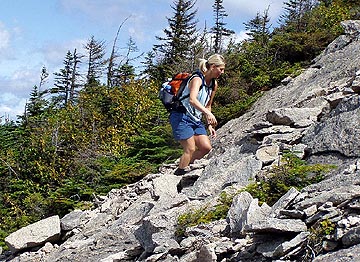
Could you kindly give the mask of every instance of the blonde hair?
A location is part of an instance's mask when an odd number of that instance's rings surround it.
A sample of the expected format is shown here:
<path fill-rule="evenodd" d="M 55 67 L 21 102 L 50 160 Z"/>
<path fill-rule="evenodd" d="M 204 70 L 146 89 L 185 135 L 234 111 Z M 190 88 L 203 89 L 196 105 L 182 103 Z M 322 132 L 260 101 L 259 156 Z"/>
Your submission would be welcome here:
<path fill-rule="evenodd" d="M 223 56 L 219 54 L 213 54 L 215 55 L 211 55 L 207 60 L 205 59 L 199 59 L 199 70 L 203 73 L 205 73 L 210 67 L 210 65 L 220 66 L 225 65 L 225 60 Z"/>

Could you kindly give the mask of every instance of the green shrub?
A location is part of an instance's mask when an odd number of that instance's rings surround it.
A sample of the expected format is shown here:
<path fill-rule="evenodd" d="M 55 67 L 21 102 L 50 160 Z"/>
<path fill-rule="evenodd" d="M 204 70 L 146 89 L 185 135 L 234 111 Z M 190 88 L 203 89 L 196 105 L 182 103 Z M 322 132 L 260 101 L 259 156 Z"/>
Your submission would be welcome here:
<path fill-rule="evenodd" d="M 304 161 L 292 154 L 286 153 L 283 157 L 281 165 L 273 168 L 267 175 L 268 175 L 267 179 L 253 183 L 238 192 L 232 194 L 228 194 L 224 192 L 221 193 L 218 200 L 218 204 L 212 207 L 206 206 L 191 210 L 188 212 L 179 216 L 177 222 L 176 235 L 181 238 L 185 235 L 186 228 L 199 225 L 226 218 L 229 209 L 235 196 L 242 191 L 248 191 L 254 198 L 258 198 L 260 204 L 265 202 L 271 206 L 293 186 L 299 190 L 308 185 L 319 182 L 324 178 L 324 174 L 336 166 L 330 165 L 325 165 L 321 164 L 309 165 Z"/>
<path fill-rule="evenodd" d="M 233 198 L 235 194 L 229 194 L 222 192 L 218 199 L 218 204 L 212 207 L 206 206 L 191 210 L 188 212 L 179 216 L 177 221 L 177 225 L 175 234 L 180 238 L 184 236 L 186 228 L 202 224 L 210 223 L 210 222 L 226 218 L 229 209 L 232 203 Z"/>
<path fill-rule="evenodd" d="M 259 205 L 265 202 L 271 206 L 292 187 L 293 187 L 299 190 L 311 184 L 319 182 L 324 179 L 324 174 L 336 167 L 333 165 L 317 164 L 309 165 L 303 160 L 302 160 L 293 154 L 285 153 L 283 157 L 280 165 L 273 168 L 265 175 L 265 179 L 249 185 L 243 190 L 250 193 L 255 198 L 259 198 Z"/>
<path fill-rule="evenodd" d="M 306 248 L 303 249 L 303 253 L 301 259 L 301 261 L 313 261 L 314 257 L 322 253 L 323 249 L 322 241 L 326 239 L 326 237 L 335 233 L 335 225 L 334 223 L 329 220 L 331 219 L 326 218 L 326 219 L 316 222 L 310 229 L 310 234 L 307 240 L 306 244 Z"/>

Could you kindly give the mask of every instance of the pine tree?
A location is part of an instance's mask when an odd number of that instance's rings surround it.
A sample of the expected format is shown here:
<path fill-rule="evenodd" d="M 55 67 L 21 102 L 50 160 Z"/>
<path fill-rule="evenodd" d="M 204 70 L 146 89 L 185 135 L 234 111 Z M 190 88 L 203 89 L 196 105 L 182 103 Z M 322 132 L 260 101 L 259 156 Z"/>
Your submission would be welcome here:
<path fill-rule="evenodd" d="M 175 0 L 171 7 L 173 10 L 174 16 L 168 19 L 169 27 L 163 30 L 165 37 L 156 36 L 157 40 L 164 42 L 154 46 L 154 51 L 163 55 L 162 60 L 164 67 L 170 67 L 176 65 L 182 67 L 187 67 L 182 65 L 184 63 L 192 57 L 189 54 L 196 40 L 197 36 L 196 32 L 197 32 L 196 26 L 198 21 L 195 18 L 197 12 L 194 8 L 196 1 L 192 0 Z"/>
<path fill-rule="evenodd" d="M 212 5 L 213 8 L 215 23 L 214 27 L 211 28 L 211 32 L 215 35 L 213 36 L 214 40 L 214 45 L 213 43 L 214 52 L 217 53 L 221 52 L 223 44 L 224 37 L 226 37 L 230 36 L 235 33 L 234 31 L 229 29 L 225 28 L 226 24 L 223 19 L 228 16 L 222 4 L 224 0 L 215 0 L 215 2 L 213 6 Z"/>
<path fill-rule="evenodd" d="M 282 22 L 286 27 L 288 31 L 302 32 L 306 30 L 307 22 L 309 11 L 319 4 L 319 0 L 288 0 L 288 2 L 285 2 L 285 14 L 283 14 L 280 18 Z"/>
<path fill-rule="evenodd" d="M 47 104 L 47 102 L 45 98 L 44 97 L 47 92 L 47 90 L 42 90 L 42 88 L 47 79 L 49 75 L 45 66 L 44 66 L 41 71 L 39 86 L 35 85 L 30 95 L 29 103 L 26 104 L 25 109 L 24 117 L 22 119 L 26 121 L 30 117 L 38 116 L 42 114 L 44 111 Z"/>
<path fill-rule="evenodd" d="M 127 43 L 126 52 L 122 57 L 121 61 L 119 61 L 118 66 L 114 71 L 113 79 L 112 84 L 116 86 L 120 86 L 128 82 L 135 77 L 135 69 L 133 65 L 131 65 L 131 63 L 141 57 L 143 54 L 133 57 L 132 54 L 137 52 L 139 51 L 136 45 L 136 44 L 131 37 L 130 37 Z"/>
<path fill-rule="evenodd" d="M 81 85 L 80 81 L 81 75 L 79 71 L 79 66 L 81 62 L 81 60 L 84 56 L 80 54 L 78 54 L 76 49 L 74 49 L 73 57 L 73 61 L 71 75 L 70 88 L 69 99 L 69 103 L 74 104 L 76 100 L 78 91 L 81 87 Z"/>
<path fill-rule="evenodd" d="M 144 68 L 144 69 L 142 72 L 142 74 L 148 76 L 150 80 L 162 79 L 161 78 L 161 74 L 160 76 L 158 68 L 156 65 L 156 60 L 155 62 L 156 56 L 156 55 L 154 51 L 150 51 L 145 55 L 144 60 L 142 63 Z"/>
<path fill-rule="evenodd" d="M 119 57 L 118 49 L 117 44 L 120 31 L 122 27 L 125 23 L 131 16 L 127 16 L 129 17 L 125 18 L 118 28 L 113 44 L 110 55 L 109 59 L 107 60 L 108 64 L 107 73 L 107 87 L 110 88 L 114 87 L 116 85 L 116 81 L 115 81 L 117 69 L 119 66 L 117 60 Z"/>
<path fill-rule="evenodd" d="M 80 75 L 79 70 L 79 65 L 83 56 L 78 54 L 76 48 L 72 54 L 69 50 L 67 53 L 63 63 L 65 68 L 60 69 L 60 72 L 54 72 L 55 78 L 55 84 L 54 82 L 55 87 L 51 89 L 51 93 L 58 95 L 53 97 L 53 101 L 55 106 L 64 106 L 69 104 L 73 104 L 75 101 L 77 90 L 80 86 L 79 81 Z"/>
<path fill-rule="evenodd" d="M 245 23 L 245 29 L 249 31 L 248 35 L 250 36 L 252 40 L 258 43 L 263 46 L 266 45 L 270 37 L 270 24 L 269 26 L 270 18 L 268 13 L 269 9 L 270 8 L 267 8 L 262 15 L 258 12 L 255 17 L 255 18 L 250 20 L 249 22 Z"/>
<path fill-rule="evenodd" d="M 94 36 L 91 36 L 91 37 L 88 41 L 84 47 L 87 51 L 88 53 L 87 57 L 88 57 L 87 73 L 86 78 L 86 84 L 97 83 L 99 83 L 103 73 L 105 69 L 104 67 L 105 61 L 104 62 L 105 50 L 105 42 L 103 41 L 99 41 L 95 40 Z"/>

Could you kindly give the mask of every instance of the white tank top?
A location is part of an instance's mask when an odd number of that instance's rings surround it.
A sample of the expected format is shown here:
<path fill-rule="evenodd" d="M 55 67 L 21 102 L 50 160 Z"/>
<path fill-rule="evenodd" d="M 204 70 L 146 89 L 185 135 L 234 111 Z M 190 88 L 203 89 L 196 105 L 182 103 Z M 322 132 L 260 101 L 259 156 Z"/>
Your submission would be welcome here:
<path fill-rule="evenodd" d="M 195 77 L 200 77 L 202 80 L 202 85 L 199 89 L 199 91 L 197 97 L 198 101 L 204 106 L 206 106 L 210 99 L 213 89 L 214 81 L 211 81 L 210 87 L 206 85 L 202 73 L 200 73 L 202 77 L 201 78 L 198 74 L 194 74 L 189 80 L 183 92 L 181 97 L 188 96 L 190 92 L 189 86 L 188 86 L 191 80 Z M 189 103 L 189 97 L 188 97 L 184 99 L 183 98 L 182 103 L 186 110 L 186 114 L 190 116 L 193 120 L 197 121 L 201 121 L 202 116 L 202 112 L 194 107 Z"/>

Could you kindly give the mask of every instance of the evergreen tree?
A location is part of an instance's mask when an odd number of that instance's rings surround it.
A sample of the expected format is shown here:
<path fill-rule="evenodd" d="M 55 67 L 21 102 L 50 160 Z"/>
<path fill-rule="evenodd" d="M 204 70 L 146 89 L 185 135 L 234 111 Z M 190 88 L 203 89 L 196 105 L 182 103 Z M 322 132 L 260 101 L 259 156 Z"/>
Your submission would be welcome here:
<path fill-rule="evenodd" d="M 306 31 L 309 16 L 310 12 L 315 6 L 319 4 L 319 0 L 288 0 L 288 2 L 285 2 L 285 14 L 283 14 L 280 18 L 287 29 L 287 31 L 302 32 Z"/>
<path fill-rule="evenodd" d="M 110 88 L 114 87 L 116 83 L 115 82 L 116 74 L 117 69 L 119 66 L 116 60 L 119 58 L 117 43 L 121 28 L 130 17 L 129 15 L 127 18 L 125 18 L 118 28 L 113 44 L 109 59 L 108 58 L 107 79 L 107 87 Z"/>
<path fill-rule="evenodd" d="M 41 71 L 39 86 L 35 85 L 30 95 L 29 103 L 26 104 L 26 108 L 24 116 L 25 121 L 29 117 L 41 115 L 44 111 L 47 102 L 44 96 L 47 92 L 47 90 L 41 90 L 49 75 L 45 66 L 44 66 Z"/>
<path fill-rule="evenodd" d="M 51 89 L 51 93 L 56 94 L 53 98 L 54 106 L 64 106 L 70 104 L 74 104 L 77 90 L 80 86 L 79 81 L 80 75 L 79 70 L 79 65 L 83 56 L 78 54 L 76 48 L 72 54 L 69 50 L 67 53 L 63 63 L 65 68 L 60 69 L 60 72 L 54 72 L 55 78 L 55 84 L 54 82 L 55 87 Z"/>
<path fill-rule="evenodd" d="M 266 45 L 270 37 L 270 24 L 269 26 L 270 18 L 268 13 L 269 9 L 270 8 L 267 8 L 262 15 L 258 12 L 255 17 L 255 18 L 250 20 L 249 22 L 245 23 L 245 29 L 249 31 L 248 35 L 250 36 L 252 40 L 258 43 L 263 46 Z"/>
<path fill-rule="evenodd" d="M 79 66 L 81 62 L 81 60 L 84 56 L 80 54 L 78 54 L 76 49 L 74 49 L 73 58 L 73 62 L 72 66 L 70 86 L 69 101 L 70 104 L 74 104 L 77 97 L 78 90 L 81 88 L 81 84 L 80 81 L 81 75 L 79 71 Z"/>
<path fill-rule="evenodd" d="M 103 41 L 99 41 L 95 40 L 94 36 L 91 36 L 91 37 L 88 41 L 84 47 L 87 50 L 88 54 L 88 60 L 86 80 L 86 84 L 97 83 L 99 83 L 101 78 L 104 71 L 104 67 L 105 61 L 104 62 L 105 50 L 105 42 Z"/>
<path fill-rule="evenodd" d="M 162 54 L 162 63 L 165 67 L 169 67 L 171 71 L 182 70 L 178 68 L 174 69 L 170 67 L 177 65 L 175 66 L 186 68 L 186 61 L 191 60 L 190 51 L 196 41 L 197 36 L 196 31 L 197 20 L 195 18 L 197 12 L 194 8 L 196 1 L 192 0 L 175 0 L 171 7 L 173 10 L 174 16 L 168 19 L 169 27 L 163 30 L 165 36 L 163 37 L 157 36 L 157 40 L 164 42 L 154 46 L 155 52 Z"/>
<path fill-rule="evenodd" d="M 223 19 L 228 16 L 222 4 L 224 0 L 215 0 L 215 2 L 213 6 L 212 5 L 213 8 L 215 23 L 214 27 L 211 28 L 211 32 L 214 34 L 213 39 L 214 37 L 214 42 L 213 46 L 215 54 L 216 53 L 222 52 L 223 38 L 226 37 L 230 36 L 235 33 L 234 31 L 229 29 L 225 28 L 226 24 Z"/>
<path fill-rule="evenodd" d="M 130 37 L 127 43 L 126 52 L 122 57 L 121 61 L 119 61 L 118 66 L 114 72 L 112 84 L 116 86 L 120 86 L 128 82 L 135 77 L 135 69 L 133 65 L 130 63 L 136 60 L 143 55 L 141 54 L 137 56 L 133 57 L 132 54 L 137 52 L 139 51 L 136 45 L 136 44 L 131 37 Z"/>
<path fill-rule="evenodd" d="M 156 56 L 156 55 L 154 51 L 150 51 L 145 55 L 144 60 L 142 63 L 144 67 L 144 69 L 142 72 L 142 74 L 146 75 L 151 80 L 161 79 L 161 74 L 160 76 L 158 68 L 156 65 L 156 60 L 155 62 Z"/>
<path fill-rule="evenodd" d="M 191 51 L 190 51 L 192 58 L 189 60 L 193 62 L 192 63 L 189 67 L 191 71 L 193 71 L 198 68 L 198 58 L 208 57 L 211 52 L 211 43 L 208 41 L 209 37 L 209 32 L 207 31 L 206 22 L 202 33 L 198 35 L 197 40 L 194 45 Z"/>
<path fill-rule="evenodd" d="M 118 69 L 117 82 L 116 86 L 121 86 L 126 83 L 129 83 L 131 79 L 133 79 L 135 76 L 135 67 L 128 63 L 124 63 L 126 64 L 122 64 Z"/>

